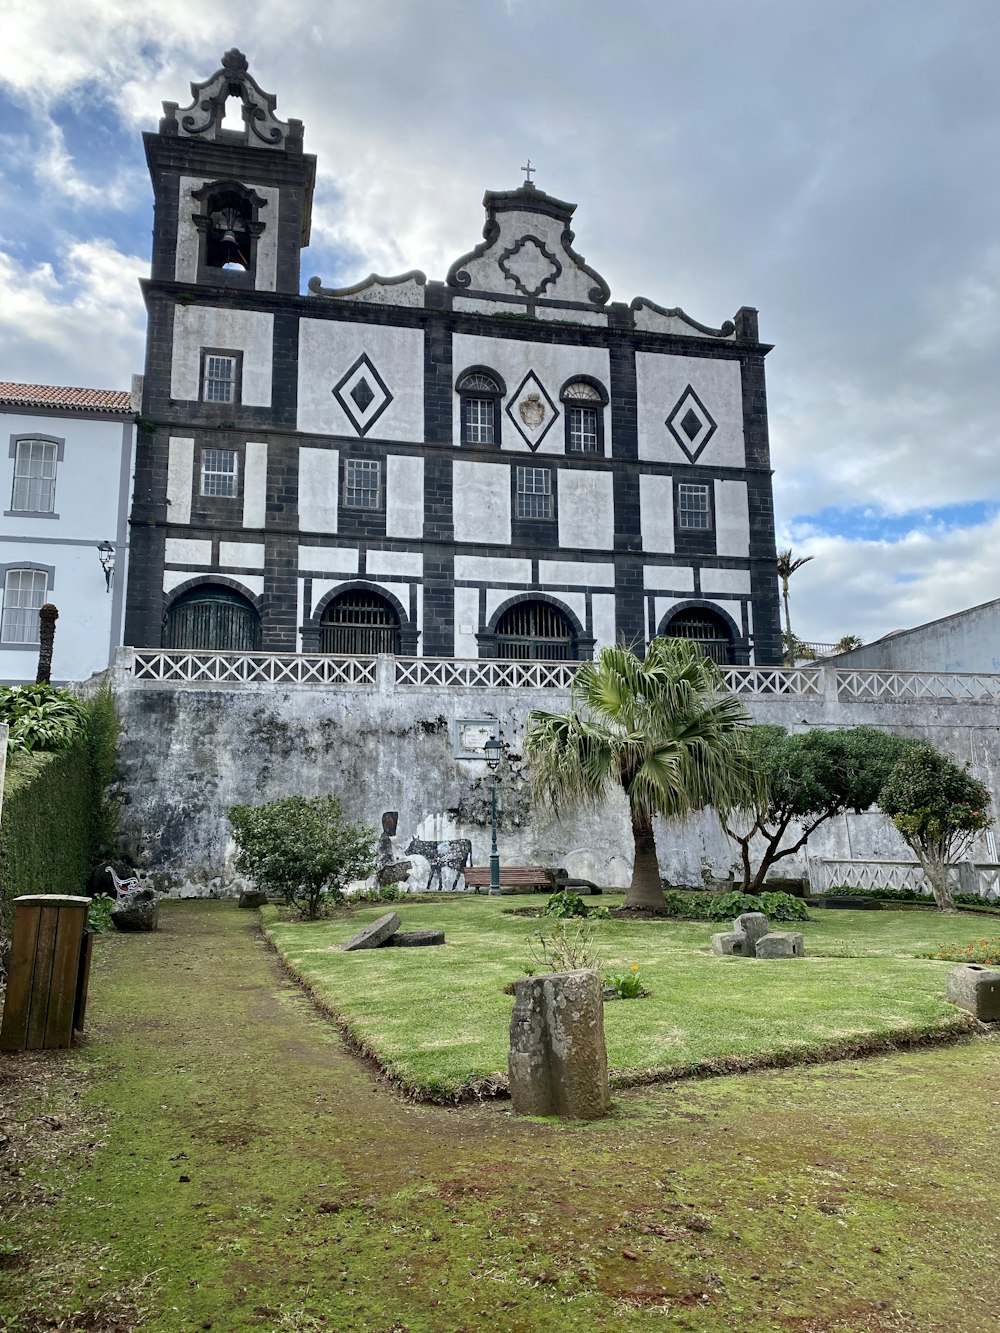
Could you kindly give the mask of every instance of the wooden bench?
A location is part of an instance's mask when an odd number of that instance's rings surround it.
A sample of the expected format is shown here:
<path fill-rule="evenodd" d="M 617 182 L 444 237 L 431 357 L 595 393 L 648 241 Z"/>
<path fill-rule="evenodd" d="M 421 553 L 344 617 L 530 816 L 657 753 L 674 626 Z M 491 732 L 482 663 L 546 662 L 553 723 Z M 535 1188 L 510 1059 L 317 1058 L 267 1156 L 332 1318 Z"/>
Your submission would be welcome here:
<path fill-rule="evenodd" d="M 502 889 L 551 890 L 551 883 L 549 874 L 543 866 L 505 866 L 501 865 L 499 869 L 499 881 Z M 490 890 L 490 867 L 470 867 L 465 867 L 464 874 L 466 886 L 477 891 L 483 888 Z"/>

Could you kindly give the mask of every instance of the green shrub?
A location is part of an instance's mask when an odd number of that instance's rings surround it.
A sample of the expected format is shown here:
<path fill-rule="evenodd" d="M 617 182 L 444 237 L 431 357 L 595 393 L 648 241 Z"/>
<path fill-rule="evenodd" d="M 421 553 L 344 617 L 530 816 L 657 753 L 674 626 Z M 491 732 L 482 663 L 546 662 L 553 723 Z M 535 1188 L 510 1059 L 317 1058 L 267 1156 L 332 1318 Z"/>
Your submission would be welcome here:
<path fill-rule="evenodd" d="M 256 808 L 239 804 L 230 808 L 229 816 L 239 848 L 235 868 L 266 892 L 279 895 L 311 921 L 320 915 L 325 905 L 344 901 L 344 885 L 372 873 L 377 835 L 374 830 L 347 822 L 338 798 L 290 796 Z"/>
<path fill-rule="evenodd" d="M 633 964 L 630 968 L 615 972 L 609 972 L 604 975 L 604 985 L 612 994 L 611 998 L 617 998 L 625 1000 L 645 997 L 651 994 L 644 987 L 641 979 L 638 965 Z"/>
<path fill-rule="evenodd" d="M 68 748 L 77 737 L 87 718 L 87 707 L 66 690 L 46 684 L 33 684 L 0 688 L 0 721 L 9 724 L 8 750 L 11 754 L 56 751 Z"/>
<path fill-rule="evenodd" d="M 803 900 L 782 892 L 766 892 L 756 895 L 731 892 L 719 895 L 703 892 L 683 892 L 669 890 L 664 893 L 667 915 L 691 920 L 728 921 L 745 912 L 763 912 L 769 920 L 783 922 L 808 920 L 808 912 Z"/>
<path fill-rule="evenodd" d="M 111 895 L 102 893 L 94 896 L 91 901 L 88 918 L 88 928 L 95 933 L 100 934 L 108 933 L 111 929 L 111 911 L 116 900 Z"/>
<path fill-rule="evenodd" d="M 919 904 L 928 907 L 936 907 L 935 899 L 930 891 L 924 892 L 909 888 L 873 888 L 869 889 L 835 886 L 825 891 L 822 896 L 867 898 L 882 901 Z M 1000 899 L 988 900 L 978 894 L 956 893 L 951 894 L 956 905 L 987 911 L 1000 912 Z"/>
<path fill-rule="evenodd" d="M 552 895 L 540 912 L 542 916 L 564 919 L 579 918 L 606 919 L 611 915 L 608 909 L 599 905 L 590 906 L 584 902 L 580 895 L 566 890 L 562 890 Z"/>

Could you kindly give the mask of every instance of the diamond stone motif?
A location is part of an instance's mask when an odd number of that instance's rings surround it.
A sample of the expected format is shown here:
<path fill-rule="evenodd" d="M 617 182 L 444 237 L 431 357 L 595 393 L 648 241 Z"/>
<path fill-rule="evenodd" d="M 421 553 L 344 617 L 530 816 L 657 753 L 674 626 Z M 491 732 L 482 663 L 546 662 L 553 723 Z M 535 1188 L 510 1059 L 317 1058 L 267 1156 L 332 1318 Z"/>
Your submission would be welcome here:
<path fill-rule="evenodd" d="M 331 391 L 350 422 L 360 436 L 364 437 L 393 401 L 393 395 L 367 354 L 363 353 L 335 385 Z"/>
<path fill-rule="evenodd" d="M 562 273 L 562 267 L 556 258 L 537 237 L 526 235 L 520 239 L 502 255 L 497 264 L 507 279 L 513 282 L 518 291 L 529 297 L 537 297 Z"/>
<path fill-rule="evenodd" d="M 510 398 L 504 410 L 531 451 L 536 450 L 561 413 L 533 371 L 529 371 L 514 394 Z"/>
<path fill-rule="evenodd" d="M 375 396 L 367 380 L 363 378 L 354 385 L 349 394 L 357 406 L 359 410 L 363 413 L 374 400 Z"/>
<path fill-rule="evenodd" d="M 689 461 L 694 463 L 704 450 L 717 429 L 717 424 L 689 383 L 667 417 L 665 424 L 673 437 Z"/>

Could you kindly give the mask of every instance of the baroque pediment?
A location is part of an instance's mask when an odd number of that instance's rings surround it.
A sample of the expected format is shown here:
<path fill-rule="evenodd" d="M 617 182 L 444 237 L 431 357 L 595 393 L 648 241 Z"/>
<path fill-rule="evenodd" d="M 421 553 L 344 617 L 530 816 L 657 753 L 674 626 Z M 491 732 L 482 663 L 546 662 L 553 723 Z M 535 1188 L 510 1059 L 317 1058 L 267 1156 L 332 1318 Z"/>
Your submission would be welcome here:
<path fill-rule="evenodd" d="M 206 81 L 191 83 L 192 103 L 183 109 L 175 102 L 163 102 L 164 115 L 160 123 L 160 133 L 213 142 L 245 142 L 247 146 L 302 151 L 302 121 L 291 119 L 284 123 L 275 116 L 276 96 L 264 91 L 249 73 L 247 57 L 234 47 L 223 55 L 221 68 Z M 227 102 L 232 97 L 240 101 L 243 121 L 242 132 L 223 128 Z"/>
<path fill-rule="evenodd" d="M 574 235 L 570 225 L 576 205 L 555 198 L 526 183 L 516 190 L 501 192 L 487 191 L 484 197 L 487 219 L 483 232 L 484 242 L 452 264 L 447 276 L 447 285 L 470 295 L 503 296 L 519 301 L 553 301 L 601 307 L 611 298 L 609 285 L 572 247 Z"/>

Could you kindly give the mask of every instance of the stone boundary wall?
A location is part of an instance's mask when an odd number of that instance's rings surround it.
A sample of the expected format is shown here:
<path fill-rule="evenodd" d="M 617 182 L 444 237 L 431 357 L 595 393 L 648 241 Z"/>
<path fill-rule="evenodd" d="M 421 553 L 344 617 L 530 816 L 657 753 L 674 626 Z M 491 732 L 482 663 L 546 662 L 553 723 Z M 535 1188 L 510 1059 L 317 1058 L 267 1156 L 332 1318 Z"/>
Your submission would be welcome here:
<path fill-rule="evenodd" d="M 520 752 L 530 709 L 563 710 L 569 699 L 562 689 L 400 686 L 389 669 L 378 671 L 375 685 L 198 684 L 135 680 L 126 651 L 110 674 L 122 723 L 123 830 L 138 864 L 158 875 L 157 885 L 182 894 L 234 891 L 233 846 L 225 811 L 235 802 L 261 803 L 293 793 L 339 795 L 350 817 L 379 829 L 383 812 L 399 812 L 392 856 L 404 858 L 409 840 L 471 839 L 473 865 L 486 865 L 489 851 L 489 781 L 484 761 L 460 757 L 459 723 L 497 721 L 509 755 L 501 769 L 499 846 L 505 864 L 554 864 L 606 885 L 627 884 L 631 870 L 631 838 L 624 797 L 597 813 L 569 811 L 560 820 L 533 812 Z M 825 672 L 823 693 L 808 697 L 767 694 L 743 698 L 755 719 L 799 731 L 814 727 L 869 725 L 925 738 L 973 768 L 995 794 L 1000 786 L 1000 711 L 992 700 L 850 701 L 841 697 L 833 674 Z M 713 815 L 703 814 L 681 828 L 661 826 L 657 841 L 663 874 L 673 883 L 701 884 L 705 878 L 728 878 L 737 858 Z M 810 858 L 911 860 L 910 853 L 889 822 L 877 813 L 835 820 L 815 834 L 805 849 Z M 805 855 L 780 861 L 776 874 L 807 874 Z M 971 851 L 976 861 L 996 861 L 996 846 L 985 836 Z M 409 888 L 423 888 L 428 862 L 415 857 Z"/>

